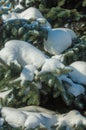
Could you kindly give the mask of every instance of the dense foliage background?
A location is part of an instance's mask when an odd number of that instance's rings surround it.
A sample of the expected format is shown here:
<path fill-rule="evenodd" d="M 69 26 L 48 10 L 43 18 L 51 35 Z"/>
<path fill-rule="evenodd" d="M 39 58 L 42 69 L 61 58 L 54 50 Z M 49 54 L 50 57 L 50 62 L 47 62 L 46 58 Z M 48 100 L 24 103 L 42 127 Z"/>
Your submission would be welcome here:
<path fill-rule="evenodd" d="M 86 61 L 86 0 L 39 0 L 21 0 L 21 4 L 24 8 L 24 10 L 32 6 L 38 8 L 51 24 L 53 28 L 60 27 L 67 27 L 73 29 L 76 33 L 79 38 L 75 42 L 74 40 L 73 46 L 64 52 L 65 56 L 65 64 L 67 65 L 73 62 L 73 61 L 80 60 Z M 37 105 L 45 107 L 49 109 L 51 109 L 62 112 L 66 112 L 74 108 L 80 109 L 78 107 L 73 105 L 73 103 L 72 102 L 71 106 L 67 106 L 60 96 L 58 96 L 57 89 L 53 87 L 53 83 L 50 85 L 44 81 L 42 84 L 43 85 L 42 90 L 38 90 L 36 86 L 38 86 L 38 82 L 37 81 L 33 81 L 32 83 L 27 82 L 24 87 L 20 88 L 20 83 L 15 83 L 17 84 L 10 85 L 9 82 L 11 79 L 14 79 L 19 76 L 21 70 L 14 65 L 12 65 L 9 69 L 5 67 L 1 67 L 0 70 L 0 86 L 1 92 L 7 89 L 12 89 L 12 91 L 7 98 L 3 102 L 1 99 L 1 105 L 5 106 L 18 107 L 22 107 L 28 105 Z M 2 48 L 5 42 L 11 39 L 17 39 L 34 42 L 34 46 L 39 46 L 40 49 L 40 43 L 42 47 L 42 34 L 39 29 L 40 35 L 37 35 L 37 37 L 34 37 L 34 35 L 31 35 L 28 40 L 28 33 L 27 31 L 25 32 L 24 28 L 22 28 L 25 23 L 30 23 L 30 21 L 15 21 L 17 20 L 5 23 L 3 27 L 1 21 L 0 32 L 0 44 L 1 48 Z M 31 88 L 30 93 L 28 89 L 28 88 L 28 84 Z M 19 12 L 19 8 L 14 11 Z M 52 80 L 52 74 L 47 81 L 51 78 Z M 15 0 L 14 3 L 11 3 L 15 5 Z M 26 4 L 27 1 L 30 3 Z M 84 106 L 85 110 L 86 106 Z M 9 1 L 12 2 L 14 1 Z M 77 50 L 78 47 L 78 52 Z M 72 55 L 71 53 L 72 50 Z"/>

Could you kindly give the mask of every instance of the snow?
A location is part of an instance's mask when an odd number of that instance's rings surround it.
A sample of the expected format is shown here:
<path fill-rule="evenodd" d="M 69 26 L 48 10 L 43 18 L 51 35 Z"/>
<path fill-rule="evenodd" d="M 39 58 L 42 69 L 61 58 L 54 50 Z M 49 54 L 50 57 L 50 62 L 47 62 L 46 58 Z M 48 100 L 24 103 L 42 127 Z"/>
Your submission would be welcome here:
<path fill-rule="evenodd" d="M 76 39 L 76 34 L 72 31 L 74 30 L 63 28 L 55 28 L 51 29 L 47 29 L 48 33 L 48 37 L 47 40 L 44 41 L 44 47 L 45 51 L 46 51 L 53 55 L 57 55 L 62 53 L 64 51 L 69 47 L 72 45 L 72 41 L 75 37 Z"/>
<path fill-rule="evenodd" d="M 29 43 L 25 42 L 26 41 L 15 40 L 11 40 L 7 42 L 6 42 L 5 46 L 0 52 L 0 57 L 7 65 L 11 65 L 9 64 L 14 63 L 18 66 L 20 65 L 20 66 L 24 67 L 26 65 L 31 65 L 29 64 L 36 66 L 38 68 L 40 68 L 44 63 L 47 57 L 44 53 Z"/>
<path fill-rule="evenodd" d="M 79 83 L 80 84 L 86 85 L 86 62 L 82 61 L 78 61 L 74 62 L 71 64 L 70 65 L 73 70 L 73 71 L 69 73 L 70 78 L 75 82 Z"/>
<path fill-rule="evenodd" d="M 46 113 L 42 112 L 37 112 L 33 111 L 35 112 L 24 111 L 13 108 L 7 107 L 2 107 L 1 111 L 2 119 L 3 117 L 5 121 L 11 126 L 15 128 L 21 127 L 22 128 L 26 130 L 30 128 L 36 128 L 38 126 L 46 126 L 44 127 L 48 129 L 46 130 L 50 130 L 52 126 L 55 126 L 59 128 L 60 127 L 65 126 L 67 127 L 65 128 L 72 129 L 75 124 L 75 126 L 82 125 L 86 126 L 86 117 L 82 116 L 79 111 L 73 110 L 67 113 L 63 114 L 48 114 L 45 112 Z M 47 112 L 47 109 L 46 110 Z"/>
<path fill-rule="evenodd" d="M 2 17 L 3 20 L 6 21 L 14 19 L 25 19 L 30 20 L 28 19 L 34 18 L 38 19 L 41 18 L 45 20 L 46 22 L 44 25 L 44 27 L 48 27 L 51 28 L 51 27 L 50 23 L 46 20 L 39 10 L 33 7 L 31 7 L 27 9 L 20 13 L 10 12 L 7 14 L 3 14 Z M 19 6 L 19 5 L 18 4 L 18 6 Z"/>

